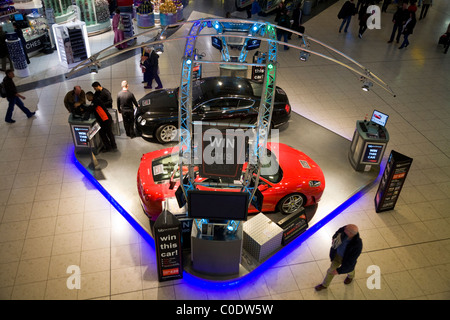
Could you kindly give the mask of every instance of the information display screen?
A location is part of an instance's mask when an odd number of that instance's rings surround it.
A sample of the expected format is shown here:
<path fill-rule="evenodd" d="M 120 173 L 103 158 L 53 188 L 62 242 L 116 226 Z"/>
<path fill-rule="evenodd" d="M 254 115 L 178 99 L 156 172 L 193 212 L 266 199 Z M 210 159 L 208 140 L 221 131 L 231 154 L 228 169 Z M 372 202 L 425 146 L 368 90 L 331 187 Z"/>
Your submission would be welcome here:
<path fill-rule="evenodd" d="M 257 39 L 249 39 L 246 45 L 246 49 L 248 50 L 252 50 L 256 49 L 260 47 L 261 40 Z"/>
<path fill-rule="evenodd" d="M 366 145 L 361 163 L 364 164 L 378 164 L 380 161 L 381 155 L 383 154 L 383 150 L 385 146 L 385 144 L 366 143 Z"/>
<path fill-rule="evenodd" d="M 90 130 L 90 126 L 76 125 L 72 125 L 73 136 L 75 141 L 75 145 L 79 147 L 84 147 L 88 146 L 89 140 L 89 136 L 88 134 Z"/>
<path fill-rule="evenodd" d="M 384 127 L 386 124 L 389 116 L 376 110 L 374 110 L 372 115 L 371 122 L 372 122 L 379 125 Z"/>
<path fill-rule="evenodd" d="M 214 47 L 219 50 L 222 50 L 222 43 L 221 39 L 220 39 L 216 37 L 211 37 L 212 45 Z"/>

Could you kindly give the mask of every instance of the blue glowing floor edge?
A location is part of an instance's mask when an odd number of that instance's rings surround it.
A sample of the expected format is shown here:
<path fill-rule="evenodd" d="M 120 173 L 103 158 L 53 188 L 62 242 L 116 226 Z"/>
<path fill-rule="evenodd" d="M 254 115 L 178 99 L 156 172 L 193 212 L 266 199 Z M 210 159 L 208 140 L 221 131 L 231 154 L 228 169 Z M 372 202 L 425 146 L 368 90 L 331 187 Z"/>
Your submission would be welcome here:
<path fill-rule="evenodd" d="M 191 285 L 200 287 L 204 289 L 219 289 L 225 287 L 231 287 L 236 288 L 256 279 L 272 266 L 290 253 L 320 229 L 363 196 L 367 191 L 379 181 L 384 171 L 380 170 L 376 179 L 357 192 L 335 209 L 300 235 L 263 262 L 255 269 L 247 274 L 235 279 L 214 281 L 200 278 L 193 275 L 185 271 L 183 273 L 183 280 Z M 72 151 L 72 160 L 74 164 L 79 170 L 99 191 L 111 204 L 130 224 L 143 238 L 155 250 L 155 245 L 153 237 L 122 207 L 78 160 L 73 149 Z M 379 167 L 384 167 L 382 162 Z"/>

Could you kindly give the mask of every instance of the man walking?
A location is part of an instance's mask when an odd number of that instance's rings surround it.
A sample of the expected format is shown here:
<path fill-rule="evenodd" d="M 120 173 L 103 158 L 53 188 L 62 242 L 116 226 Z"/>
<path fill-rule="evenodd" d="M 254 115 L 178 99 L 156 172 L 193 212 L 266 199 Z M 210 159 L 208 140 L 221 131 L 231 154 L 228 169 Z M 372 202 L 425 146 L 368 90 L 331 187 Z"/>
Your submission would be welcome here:
<path fill-rule="evenodd" d="M 149 56 L 147 60 L 144 61 L 144 66 L 146 69 L 144 76 L 145 80 L 147 83 L 147 85 L 143 87 L 146 89 L 152 89 L 152 84 L 153 80 L 155 80 L 158 86 L 154 89 L 162 89 L 163 87 L 162 83 L 158 74 L 159 70 L 159 55 L 155 52 L 153 47 L 148 47 L 147 50 Z"/>
<path fill-rule="evenodd" d="M 134 106 L 139 107 L 139 106 L 133 93 L 128 90 L 129 88 L 128 83 L 125 79 L 121 84 L 122 90 L 118 93 L 117 98 L 117 105 L 118 111 L 122 114 L 123 122 L 125 130 L 127 136 L 133 138 L 135 137 L 134 124 Z"/>
<path fill-rule="evenodd" d="M 339 29 L 339 33 L 341 33 L 342 29 L 343 28 L 344 28 L 344 32 L 347 32 L 351 19 L 351 17 L 357 13 L 357 11 L 353 0 L 349 0 L 345 2 L 341 8 L 341 9 L 338 14 L 338 19 L 343 19 Z M 345 24 L 345 29 L 344 27 Z"/>
<path fill-rule="evenodd" d="M 5 119 L 6 123 L 15 123 L 16 121 L 12 119 L 12 115 L 14 110 L 14 106 L 17 105 L 26 115 L 29 119 L 35 115 L 35 112 L 31 112 L 28 108 L 25 107 L 23 101 L 20 99 L 25 99 L 25 97 L 18 93 L 17 89 L 13 81 L 14 75 L 14 70 L 7 70 L 5 73 L 6 75 L 3 80 L 3 84 L 6 92 L 6 97 L 9 103 L 6 114 Z"/>
<path fill-rule="evenodd" d="M 316 292 L 327 288 L 336 274 L 348 274 L 343 284 L 350 284 L 355 276 L 355 267 L 359 256 L 362 250 L 362 241 L 359 234 L 357 225 L 349 224 L 341 228 L 332 236 L 332 245 L 330 251 L 331 266 L 328 270 L 323 282 L 315 287 Z"/>

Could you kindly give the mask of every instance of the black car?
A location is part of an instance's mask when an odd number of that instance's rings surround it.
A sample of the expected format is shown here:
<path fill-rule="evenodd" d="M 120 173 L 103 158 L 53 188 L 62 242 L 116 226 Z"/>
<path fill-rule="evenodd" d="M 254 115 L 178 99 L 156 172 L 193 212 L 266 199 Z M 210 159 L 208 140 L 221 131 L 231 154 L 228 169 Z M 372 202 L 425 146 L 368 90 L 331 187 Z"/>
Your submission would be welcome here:
<path fill-rule="evenodd" d="M 264 84 L 247 79 L 234 77 L 211 77 L 198 80 L 192 82 L 192 113 L 193 121 L 229 122 L 251 124 L 256 124 L 261 97 Z M 174 89 L 166 89 L 154 91 L 146 95 L 138 101 L 139 107 L 135 112 L 136 130 L 145 138 L 155 138 L 161 143 L 167 143 L 175 140 L 178 124 L 178 106 L 179 88 Z M 272 114 L 271 128 L 276 128 L 288 122 L 290 115 L 291 109 L 287 95 L 281 88 L 276 87 L 275 93 L 274 108 Z"/>

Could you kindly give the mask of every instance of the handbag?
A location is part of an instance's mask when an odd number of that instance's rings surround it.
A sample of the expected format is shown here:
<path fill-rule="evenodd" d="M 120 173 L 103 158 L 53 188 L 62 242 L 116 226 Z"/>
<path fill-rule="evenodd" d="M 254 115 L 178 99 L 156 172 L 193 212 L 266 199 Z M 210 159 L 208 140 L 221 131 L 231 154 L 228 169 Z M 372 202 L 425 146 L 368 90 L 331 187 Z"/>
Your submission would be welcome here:
<path fill-rule="evenodd" d="M 118 25 L 118 30 L 124 31 L 125 28 L 123 22 L 122 23 L 122 18 L 120 18 Z"/>

